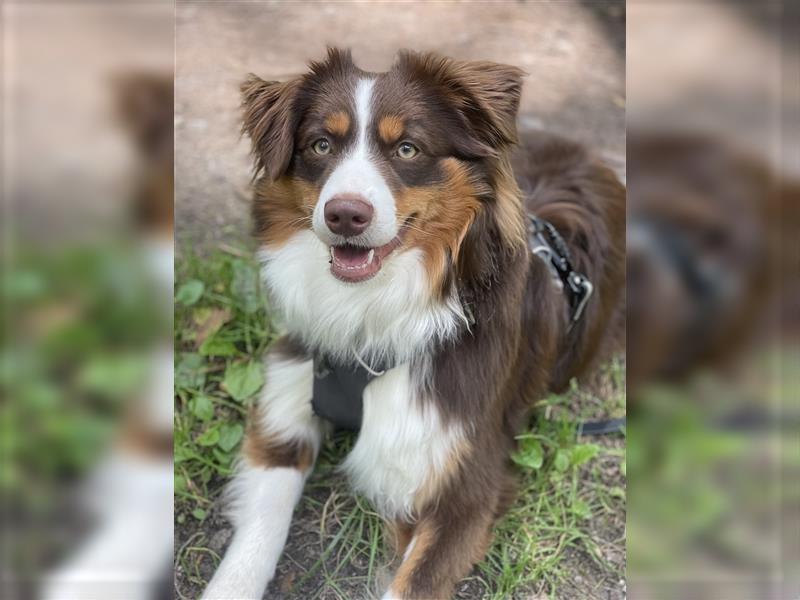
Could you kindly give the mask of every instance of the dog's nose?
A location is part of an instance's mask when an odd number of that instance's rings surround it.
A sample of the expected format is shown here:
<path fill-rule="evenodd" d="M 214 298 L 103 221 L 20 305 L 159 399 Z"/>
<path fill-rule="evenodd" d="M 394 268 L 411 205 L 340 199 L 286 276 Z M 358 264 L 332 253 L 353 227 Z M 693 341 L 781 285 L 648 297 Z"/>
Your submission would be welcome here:
<path fill-rule="evenodd" d="M 373 206 L 359 195 L 337 195 L 326 203 L 324 210 L 325 221 L 331 232 L 346 237 L 352 237 L 360 234 L 368 227 L 372 219 L 373 213 Z"/>

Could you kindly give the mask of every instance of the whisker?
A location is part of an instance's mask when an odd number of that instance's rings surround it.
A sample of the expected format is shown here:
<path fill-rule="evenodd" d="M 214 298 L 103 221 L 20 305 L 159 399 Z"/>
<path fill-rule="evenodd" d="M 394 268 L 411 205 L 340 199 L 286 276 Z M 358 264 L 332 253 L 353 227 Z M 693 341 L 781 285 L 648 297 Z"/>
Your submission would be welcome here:
<path fill-rule="evenodd" d="M 289 226 L 290 225 L 300 224 L 304 222 L 312 223 L 312 217 L 310 216 L 305 216 L 294 219 L 288 222 Z"/>
<path fill-rule="evenodd" d="M 420 228 L 410 224 L 406 224 L 405 227 L 408 229 L 415 231 L 424 235 L 432 236 L 436 234 L 433 233 L 428 231 L 426 231 Z"/>

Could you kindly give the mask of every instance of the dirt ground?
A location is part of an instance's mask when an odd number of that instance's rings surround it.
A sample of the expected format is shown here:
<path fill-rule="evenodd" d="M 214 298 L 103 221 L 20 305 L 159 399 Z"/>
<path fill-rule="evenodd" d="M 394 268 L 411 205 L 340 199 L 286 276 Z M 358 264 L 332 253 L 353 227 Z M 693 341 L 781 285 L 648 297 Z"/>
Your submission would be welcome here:
<path fill-rule="evenodd" d="M 191 2 L 177 1 L 175 117 L 176 155 L 176 244 L 179 251 L 201 252 L 221 242 L 247 243 L 250 230 L 248 195 L 250 165 L 248 140 L 239 138 L 238 83 L 251 71 L 266 79 L 283 79 L 302 72 L 307 61 L 323 56 L 327 45 L 352 48 L 357 64 L 367 70 L 386 70 L 398 49 L 433 50 L 462 59 L 487 59 L 519 66 L 527 72 L 519 119 L 521 130 L 545 129 L 591 144 L 624 178 L 625 159 L 625 2 L 593 2 L 589 1 L 464 3 L 436 2 L 392 4 L 336 3 L 316 5 L 294 2 Z M 320 515 L 304 504 L 295 516 L 285 555 L 268 595 L 282 599 L 281 586 L 299 564 L 309 566 L 308 547 L 317 552 Z M 564 597 L 625 598 L 625 582 L 608 582 L 588 557 L 570 556 L 576 590 L 564 590 Z M 202 525 L 211 549 L 221 554 L 232 532 L 216 507 Z M 198 524 L 176 526 L 176 549 L 190 543 Z M 194 598 L 198 592 L 177 568 L 178 589 Z M 597 536 L 619 537 L 624 531 L 624 514 L 618 522 Z M 466 582 L 459 591 L 459 598 L 475 598 L 481 595 Z M 586 597 L 585 590 L 597 590 Z"/>

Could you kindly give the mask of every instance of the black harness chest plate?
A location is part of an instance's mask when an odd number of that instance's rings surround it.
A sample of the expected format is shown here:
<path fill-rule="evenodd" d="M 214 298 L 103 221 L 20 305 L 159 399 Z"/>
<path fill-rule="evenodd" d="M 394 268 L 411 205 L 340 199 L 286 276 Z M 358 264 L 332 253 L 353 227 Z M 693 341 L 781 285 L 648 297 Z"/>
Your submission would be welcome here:
<path fill-rule="evenodd" d="M 314 362 L 314 379 L 313 386 L 312 407 L 315 414 L 331 422 L 339 429 L 355 431 L 360 429 L 363 416 L 363 392 L 367 385 L 375 377 L 362 366 L 339 366 L 333 365 L 323 358 L 315 357 Z"/>

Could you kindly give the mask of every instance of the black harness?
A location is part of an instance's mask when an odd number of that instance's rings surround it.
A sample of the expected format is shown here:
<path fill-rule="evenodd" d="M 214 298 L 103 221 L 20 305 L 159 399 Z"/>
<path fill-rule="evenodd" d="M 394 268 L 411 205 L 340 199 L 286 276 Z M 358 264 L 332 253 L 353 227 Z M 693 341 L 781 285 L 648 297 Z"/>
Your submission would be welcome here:
<path fill-rule="evenodd" d="M 322 356 L 314 356 L 314 376 L 312 402 L 312 407 L 315 414 L 333 423 L 337 428 L 355 431 L 360 429 L 363 413 L 363 392 L 369 382 L 376 377 L 381 375 L 384 371 L 377 371 L 357 363 L 356 365 L 339 365 L 331 363 L 328 359 Z"/>
<path fill-rule="evenodd" d="M 593 292 L 593 286 L 586 276 L 576 271 L 573 267 L 571 257 L 565 241 L 552 224 L 529 213 L 528 222 L 529 245 L 532 253 L 543 261 L 550 271 L 554 281 L 566 296 L 570 309 L 570 321 L 569 330 L 579 320 Z"/>
<path fill-rule="evenodd" d="M 314 356 L 314 378 L 312 404 L 314 414 L 331 422 L 338 428 L 350 430 L 359 430 L 363 415 L 363 391 L 371 380 L 385 372 L 385 367 L 373 368 L 359 359 L 356 364 L 341 365 L 334 363 L 323 356 Z M 570 329 L 581 317 L 593 291 L 592 283 L 583 275 L 574 270 L 566 243 L 552 224 L 533 215 L 528 215 L 529 245 L 532 253 L 543 261 L 550 271 L 556 284 L 565 295 L 570 308 Z M 594 427 L 583 424 L 583 435 L 607 433 L 608 427 Z M 611 430 L 618 432 L 621 426 L 615 421 Z"/>

